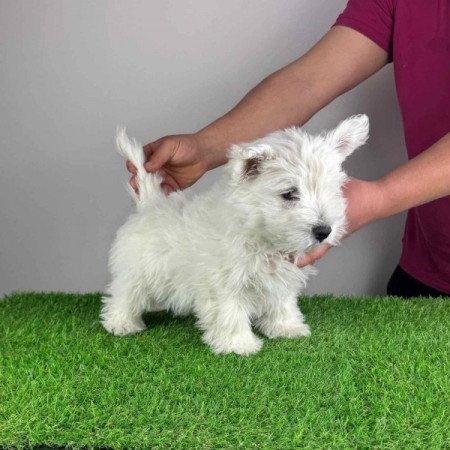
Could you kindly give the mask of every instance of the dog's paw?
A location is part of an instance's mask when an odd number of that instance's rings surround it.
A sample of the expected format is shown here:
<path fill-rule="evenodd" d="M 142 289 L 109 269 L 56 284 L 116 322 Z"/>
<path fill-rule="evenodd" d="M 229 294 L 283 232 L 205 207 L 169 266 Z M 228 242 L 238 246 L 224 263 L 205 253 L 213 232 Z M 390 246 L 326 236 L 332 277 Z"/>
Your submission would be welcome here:
<path fill-rule="evenodd" d="M 299 321 L 285 321 L 283 322 L 276 322 L 274 323 L 264 322 L 259 326 L 259 330 L 265 335 L 270 338 L 292 338 L 305 337 L 310 336 L 311 332 L 309 327 L 306 323 Z"/>
<path fill-rule="evenodd" d="M 146 326 L 142 319 L 133 320 L 129 319 L 127 320 L 119 319 L 106 319 L 101 322 L 104 328 L 110 333 L 116 336 L 123 336 L 135 334 L 140 332 L 146 329 Z"/>
<path fill-rule="evenodd" d="M 203 338 L 204 342 L 210 346 L 215 354 L 225 354 L 234 353 L 240 355 L 247 356 L 256 353 L 261 349 L 263 342 L 252 333 L 242 335 L 226 336 L 221 336 L 219 337 L 210 335 L 206 333 Z"/>

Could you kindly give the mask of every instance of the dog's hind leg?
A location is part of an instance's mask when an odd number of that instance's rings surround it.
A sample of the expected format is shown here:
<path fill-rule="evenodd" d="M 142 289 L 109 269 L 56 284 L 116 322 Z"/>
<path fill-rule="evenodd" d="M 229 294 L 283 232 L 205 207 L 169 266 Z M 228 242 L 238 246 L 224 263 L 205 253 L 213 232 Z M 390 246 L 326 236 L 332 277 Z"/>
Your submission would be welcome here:
<path fill-rule="evenodd" d="M 123 336 L 137 333 L 144 330 L 147 327 L 142 319 L 142 315 L 146 308 L 146 295 L 141 286 L 137 283 L 133 283 L 129 280 L 127 281 L 123 280 L 114 280 L 108 288 L 108 294 L 102 298 L 102 307 L 100 316 L 103 327 L 109 332 L 117 336 Z"/>

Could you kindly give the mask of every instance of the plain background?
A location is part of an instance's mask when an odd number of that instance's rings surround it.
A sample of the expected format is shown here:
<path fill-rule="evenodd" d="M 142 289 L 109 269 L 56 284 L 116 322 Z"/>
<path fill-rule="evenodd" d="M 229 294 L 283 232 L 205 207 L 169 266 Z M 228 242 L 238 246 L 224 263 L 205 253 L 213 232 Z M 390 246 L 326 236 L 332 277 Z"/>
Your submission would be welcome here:
<path fill-rule="evenodd" d="M 229 110 L 254 86 L 266 76 L 302 55 L 328 30 L 345 6 L 345 0 L 178 0 L 116 1 L 96 0 L 48 1 L 0 0 L 0 294 L 16 290 L 100 291 L 108 280 L 107 253 L 116 231 L 133 208 L 123 186 L 128 179 L 124 163 L 114 151 L 113 140 L 117 124 L 125 124 L 130 132 L 144 144 L 167 134 L 194 132 Z M 318 113 L 305 127 L 314 132 L 333 127 L 342 119 L 356 113 L 368 113 L 371 123 L 370 142 L 350 158 L 346 166 L 350 174 L 368 180 L 376 178 L 407 160 L 391 65 Z M 400 215 L 369 226 L 352 236 L 318 263 L 320 274 L 310 282 L 307 292 L 358 295 L 383 294 L 388 279 L 399 258 L 404 217 Z M 220 169 L 209 173 L 193 188 L 199 192 L 212 184 L 220 174 Z"/>

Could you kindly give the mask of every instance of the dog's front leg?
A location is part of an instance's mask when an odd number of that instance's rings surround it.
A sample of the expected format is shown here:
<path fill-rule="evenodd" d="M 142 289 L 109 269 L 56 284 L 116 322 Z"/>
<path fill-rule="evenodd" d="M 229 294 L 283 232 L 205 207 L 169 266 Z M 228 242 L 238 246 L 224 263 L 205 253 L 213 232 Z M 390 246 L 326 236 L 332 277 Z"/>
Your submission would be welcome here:
<path fill-rule="evenodd" d="M 145 309 L 145 304 L 146 294 L 138 282 L 134 283 L 124 277 L 121 279 L 114 279 L 108 289 L 108 295 L 102 298 L 101 321 L 104 328 L 109 332 L 117 336 L 123 336 L 137 333 L 144 330 L 147 327 L 142 319 L 142 315 Z"/>
<path fill-rule="evenodd" d="M 246 308 L 244 300 L 233 295 L 229 295 L 219 299 L 212 304 L 211 301 L 197 309 L 198 324 L 200 328 L 204 330 L 203 341 L 209 345 L 215 354 L 226 353 L 235 353 L 241 355 L 248 355 L 258 352 L 262 345 L 262 341 L 252 332 L 248 308 Z"/>
<path fill-rule="evenodd" d="M 261 316 L 257 319 L 256 326 L 263 334 L 270 338 L 284 337 L 287 338 L 293 338 L 305 336 L 310 336 L 310 331 L 309 326 L 304 322 L 304 318 L 298 306 L 296 293 L 283 290 L 280 290 L 280 296 L 267 299 L 264 304 L 264 308 Z"/>

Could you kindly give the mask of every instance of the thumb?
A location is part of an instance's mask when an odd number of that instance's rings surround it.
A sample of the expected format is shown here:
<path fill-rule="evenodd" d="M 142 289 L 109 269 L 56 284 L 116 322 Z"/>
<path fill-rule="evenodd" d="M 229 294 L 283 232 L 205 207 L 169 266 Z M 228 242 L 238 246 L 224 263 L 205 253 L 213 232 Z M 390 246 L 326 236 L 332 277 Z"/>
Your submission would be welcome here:
<path fill-rule="evenodd" d="M 299 260 L 297 263 L 298 267 L 303 267 L 312 264 L 323 256 L 332 247 L 328 244 L 326 244 L 321 246 L 310 252 L 305 253 Z"/>
<path fill-rule="evenodd" d="M 162 168 L 174 155 L 176 151 L 176 146 L 173 142 L 169 141 L 163 141 L 159 146 L 155 146 L 155 144 L 150 144 L 152 150 L 150 154 L 149 160 L 144 164 L 145 169 L 149 172 L 155 172 Z"/>

